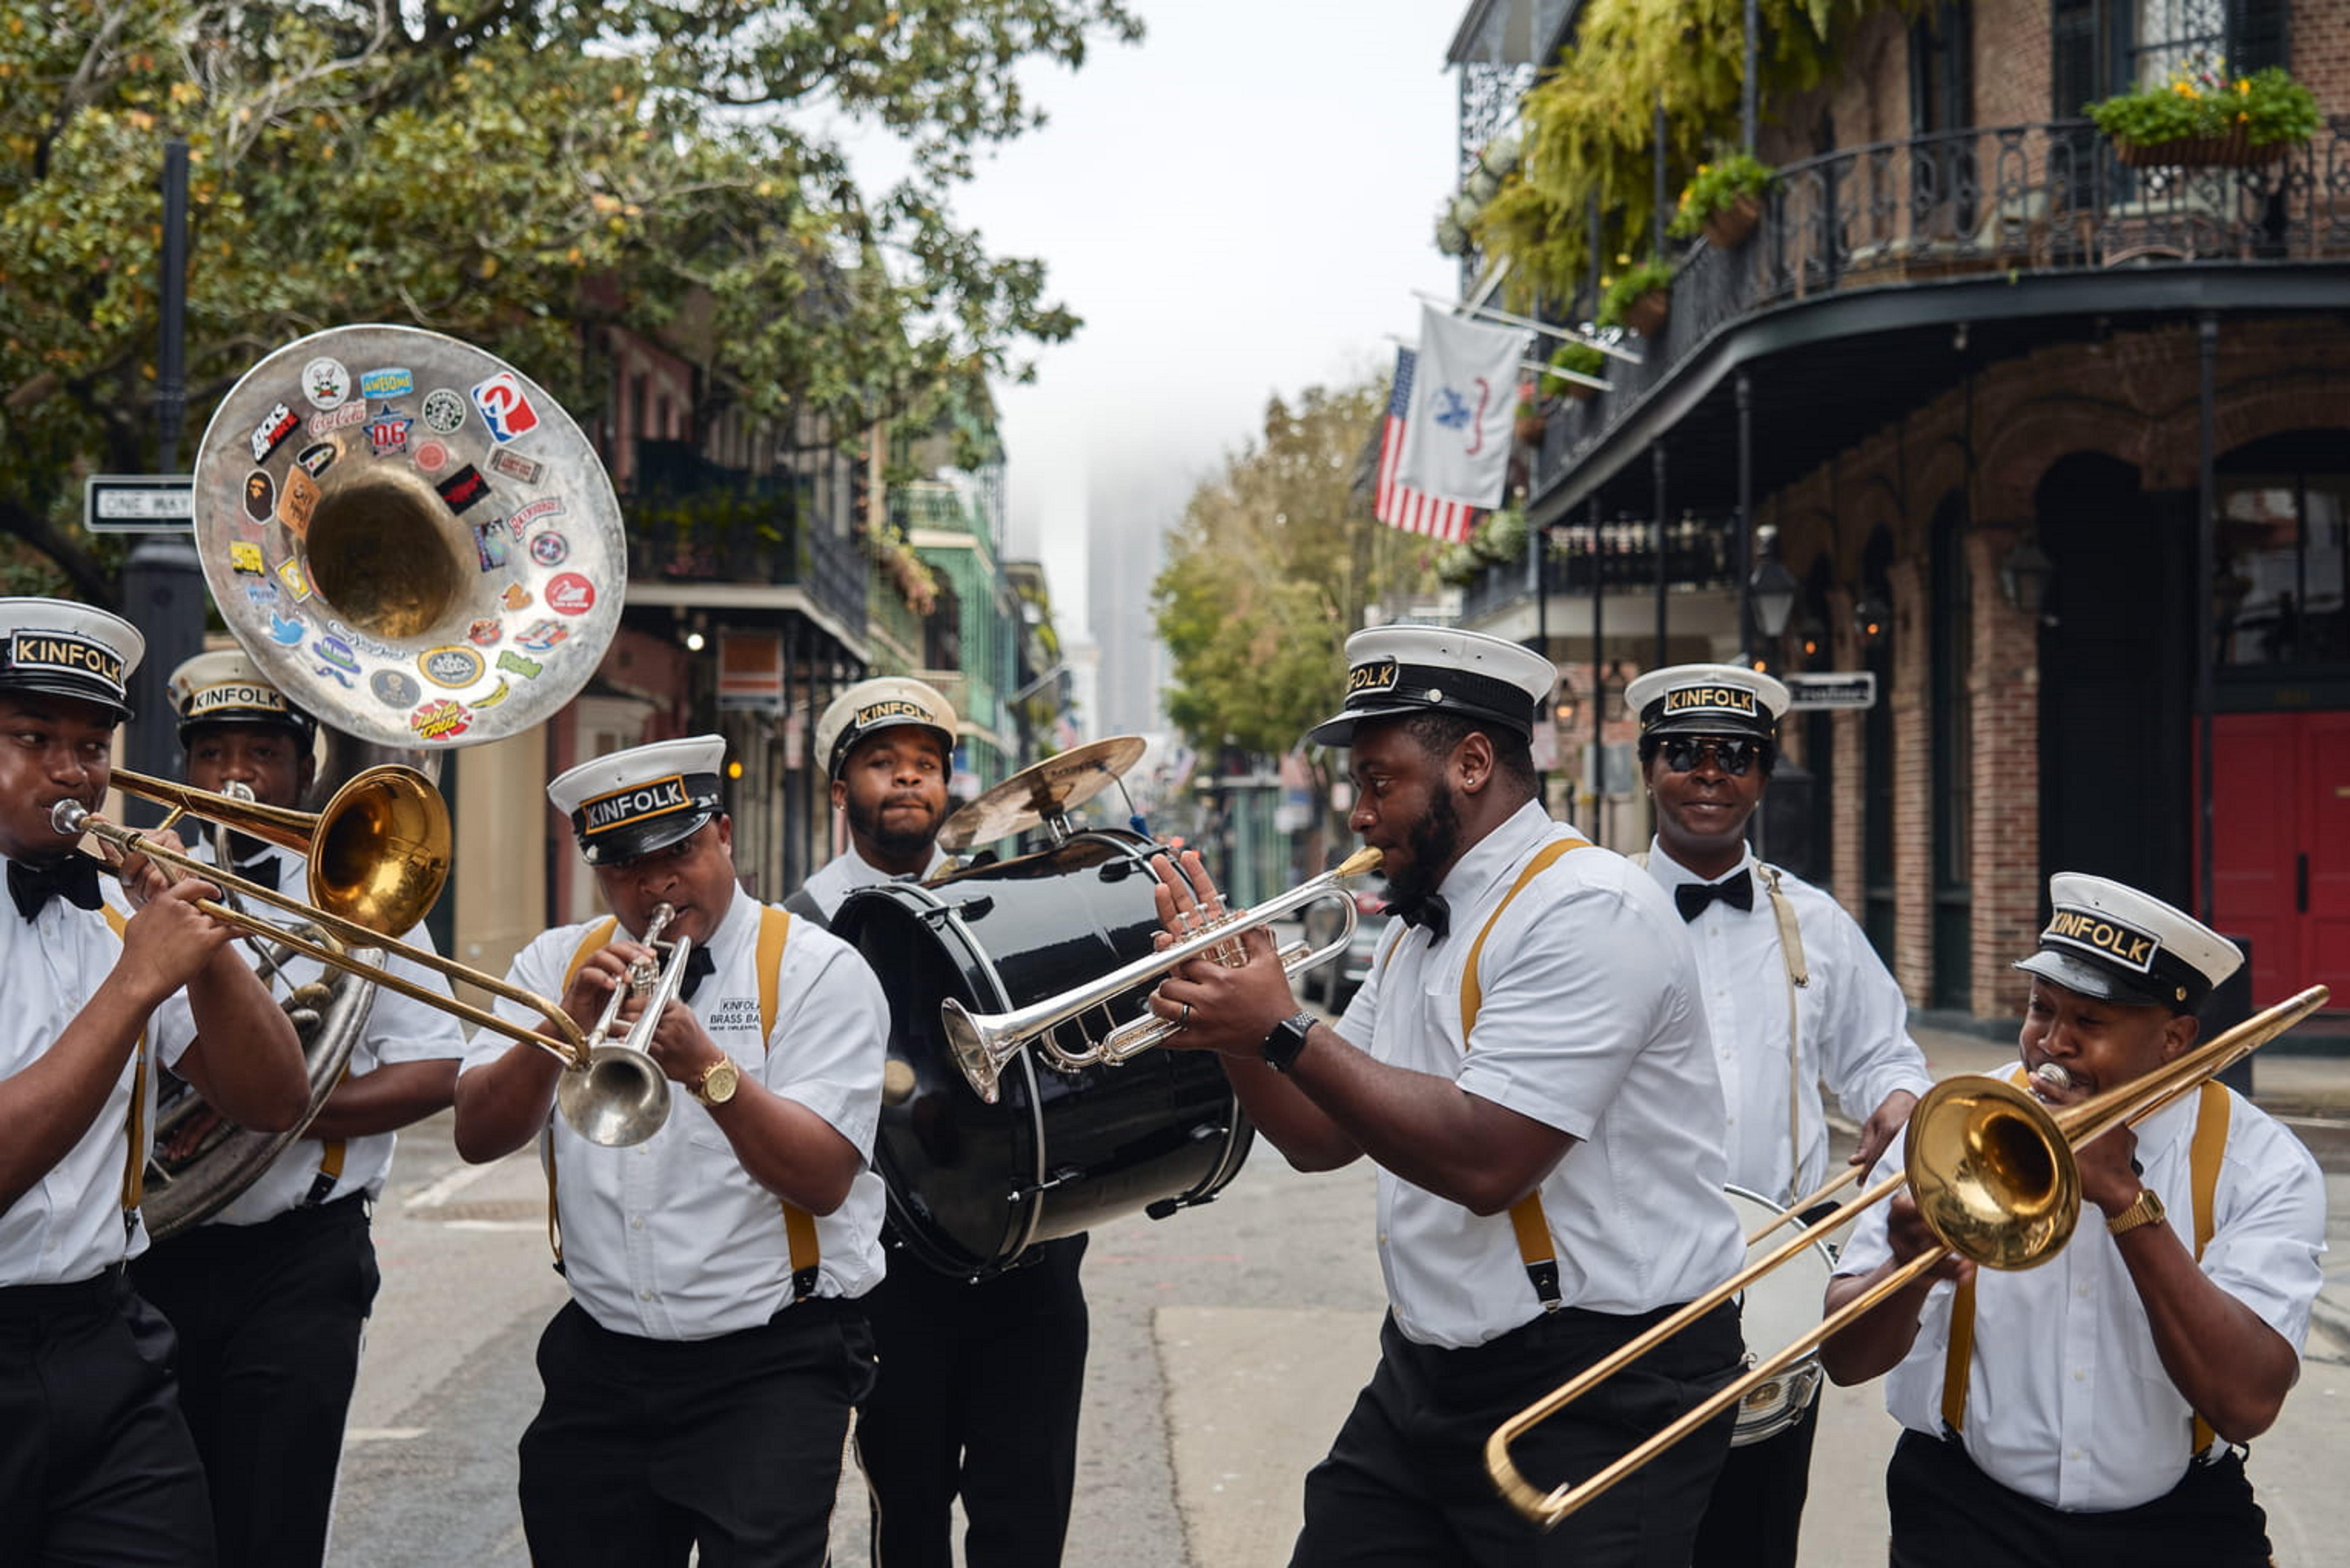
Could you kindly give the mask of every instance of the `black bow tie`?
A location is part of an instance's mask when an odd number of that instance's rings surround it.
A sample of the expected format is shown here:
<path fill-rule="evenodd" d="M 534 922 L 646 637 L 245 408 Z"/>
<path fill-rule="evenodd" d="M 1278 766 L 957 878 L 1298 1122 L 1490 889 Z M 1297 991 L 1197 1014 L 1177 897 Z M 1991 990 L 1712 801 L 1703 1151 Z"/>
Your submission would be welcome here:
<path fill-rule="evenodd" d="M 688 954 L 678 993 L 681 1001 L 691 1002 L 702 978 L 714 972 L 715 963 L 707 946 L 696 945 Z"/>
<path fill-rule="evenodd" d="M 274 890 L 278 887 L 281 867 L 279 857 L 273 852 L 234 863 L 232 868 L 235 875 Z"/>
<path fill-rule="evenodd" d="M 1683 884 L 1675 888 L 1675 901 L 1684 921 L 1694 921 L 1715 899 L 1744 911 L 1753 908 L 1753 884 L 1752 875 L 1742 872 L 1719 883 Z"/>
<path fill-rule="evenodd" d="M 1430 932 L 1430 945 L 1441 940 L 1449 934 L 1449 905 L 1441 894 L 1430 893 L 1408 905 L 1389 905 L 1388 912 L 1407 925 L 1425 928 Z"/>
<path fill-rule="evenodd" d="M 11 859 L 7 866 L 7 884 L 22 918 L 29 922 L 35 919 L 52 897 L 60 896 L 82 909 L 95 910 L 101 903 L 96 861 L 81 854 L 73 854 L 46 866 Z"/>

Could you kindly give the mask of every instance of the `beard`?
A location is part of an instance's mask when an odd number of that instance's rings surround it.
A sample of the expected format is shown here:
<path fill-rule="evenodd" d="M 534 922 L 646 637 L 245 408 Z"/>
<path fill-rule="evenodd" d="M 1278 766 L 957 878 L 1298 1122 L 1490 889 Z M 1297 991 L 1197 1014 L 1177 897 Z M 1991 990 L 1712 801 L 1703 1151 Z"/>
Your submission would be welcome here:
<path fill-rule="evenodd" d="M 922 801 L 923 819 L 920 827 L 892 826 L 886 813 L 892 802 L 888 799 L 868 807 L 850 801 L 846 809 L 852 832 L 870 842 L 876 850 L 889 859 L 912 859 L 931 848 L 943 814 Z"/>
<path fill-rule="evenodd" d="M 1455 794 L 1448 782 L 1435 791 L 1426 815 L 1406 835 L 1410 861 L 1400 872 L 1388 877 L 1388 902 L 1393 907 L 1416 905 L 1436 890 L 1442 874 L 1457 855 L 1461 829 Z"/>

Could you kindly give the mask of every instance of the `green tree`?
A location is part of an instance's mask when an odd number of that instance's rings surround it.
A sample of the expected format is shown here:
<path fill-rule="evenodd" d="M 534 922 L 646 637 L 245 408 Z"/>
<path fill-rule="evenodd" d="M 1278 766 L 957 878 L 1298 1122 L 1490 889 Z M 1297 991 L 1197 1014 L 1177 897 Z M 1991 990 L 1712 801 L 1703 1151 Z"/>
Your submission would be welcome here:
<path fill-rule="evenodd" d="M 1155 627 L 1172 657 L 1174 683 L 1168 695 L 1170 715 L 1197 750 L 1211 757 L 1226 743 L 1265 754 L 1285 753 L 1336 707 L 1345 669 L 1343 645 L 1371 603 L 1388 603 L 1426 582 L 1421 542 L 1375 522 L 1368 500 L 1367 442 L 1375 435 L 1388 397 L 1382 381 L 1342 389 L 1309 388 L 1294 409 L 1278 396 L 1269 401 L 1261 439 L 1228 459 L 1221 474 L 1200 486 L 1189 502 L 1154 587 Z"/>
<path fill-rule="evenodd" d="M 1024 346 L 1068 337 L 1078 318 L 1047 297 L 1041 263 L 992 254 L 950 208 L 976 151 L 1041 123 L 1015 74 L 1031 58 L 1077 67 L 1096 37 L 1131 41 L 1141 28 L 1122 0 L 433 0 L 411 6 L 331 0 L 259 7 L 212 0 L 0 0 L 0 527 L 49 556 L 88 597 L 108 597 L 109 573 L 61 519 L 81 471 L 147 466 L 163 142 L 186 138 L 192 163 L 188 381 L 192 429 L 249 364 L 295 336 L 348 320 L 409 321 L 477 343 L 524 366 L 570 408 L 592 411 L 604 390 L 581 374 L 578 329 L 609 321 L 681 342 L 707 358 L 713 391 L 764 414 L 813 409 L 847 429 L 995 374 L 1024 378 Z M 905 149 L 906 174 L 887 192 L 858 188 L 845 140 L 879 129 Z"/>

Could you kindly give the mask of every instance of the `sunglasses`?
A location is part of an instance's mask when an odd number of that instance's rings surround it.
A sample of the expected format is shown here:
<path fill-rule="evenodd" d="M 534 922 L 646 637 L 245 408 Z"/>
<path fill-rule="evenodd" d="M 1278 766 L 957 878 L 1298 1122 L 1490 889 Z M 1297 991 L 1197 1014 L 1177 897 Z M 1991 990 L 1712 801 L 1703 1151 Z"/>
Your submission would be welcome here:
<path fill-rule="evenodd" d="M 1674 773 L 1690 773 L 1699 766 L 1703 756 L 1711 753 L 1721 771 L 1733 777 L 1743 777 L 1763 752 L 1762 743 L 1754 740 L 1706 737 L 1675 738 L 1665 739 L 1659 749 L 1667 767 Z"/>

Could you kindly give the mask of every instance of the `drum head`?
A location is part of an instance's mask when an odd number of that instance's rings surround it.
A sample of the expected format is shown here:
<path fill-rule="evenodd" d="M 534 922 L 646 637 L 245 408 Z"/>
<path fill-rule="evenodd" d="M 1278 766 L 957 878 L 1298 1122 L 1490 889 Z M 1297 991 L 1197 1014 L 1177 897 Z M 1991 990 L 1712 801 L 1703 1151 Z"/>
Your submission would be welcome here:
<path fill-rule="evenodd" d="M 1834 1270 L 1833 1257 L 1825 1244 L 1816 1241 L 1748 1287 L 1742 1295 L 1742 1327 L 1751 1360 L 1757 1360 L 1802 1341 L 1806 1353 L 1774 1378 L 1758 1386 L 1741 1404 L 1732 1443 L 1742 1447 L 1776 1434 L 1794 1423 L 1816 1396 L 1821 1372 L 1815 1358 L 1816 1340 L 1806 1340 L 1823 1321 L 1823 1299 Z M 1742 1234 L 1750 1234 L 1781 1216 L 1783 1209 L 1757 1193 L 1731 1186 L 1724 1190 L 1739 1217 Z M 1747 1248 L 1746 1263 L 1750 1266 L 1789 1241 L 1789 1227 L 1783 1226 Z"/>

